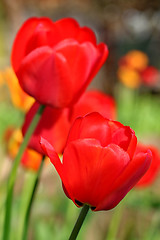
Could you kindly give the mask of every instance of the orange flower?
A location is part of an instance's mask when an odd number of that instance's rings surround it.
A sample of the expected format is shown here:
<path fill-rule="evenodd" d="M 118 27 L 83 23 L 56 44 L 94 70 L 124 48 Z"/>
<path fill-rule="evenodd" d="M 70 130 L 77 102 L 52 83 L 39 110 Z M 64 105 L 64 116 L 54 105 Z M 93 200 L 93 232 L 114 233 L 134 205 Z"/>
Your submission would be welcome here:
<path fill-rule="evenodd" d="M 16 130 L 12 128 L 11 130 L 11 128 L 6 132 L 5 137 L 6 141 L 8 139 L 7 151 L 9 155 L 13 160 L 17 154 L 19 147 L 23 139 L 22 133 L 21 133 L 20 129 L 16 129 Z M 21 163 L 23 167 L 31 169 L 37 171 L 40 165 L 42 159 L 42 155 L 33 150 L 29 148 L 28 147 L 25 151 L 21 160 Z"/>
<path fill-rule="evenodd" d="M 20 86 L 17 78 L 12 68 L 8 68 L 3 72 L 4 78 L 8 85 L 10 92 L 11 96 L 11 100 L 12 100 L 14 106 L 24 111 L 26 111 L 30 108 L 34 101 L 34 99 L 28 95 L 22 90 Z"/>
<path fill-rule="evenodd" d="M 142 52 L 137 50 L 132 50 L 134 51 L 129 51 L 126 55 L 121 58 L 119 64 L 119 68 L 117 74 L 120 81 L 127 87 L 135 89 L 136 88 L 140 87 L 141 84 L 144 84 L 150 86 L 156 84 L 157 81 L 159 77 L 159 73 L 157 69 L 148 65 L 149 60 L 146 54 Z"/>
<path fill-rule="evenodd" d="M 118 69 L 118 74 L 117 72 L 120 81 L 127 87 L 132 88 L 134 89 L 139 87 L 141 83 L 141 78 L 139 74 L 136 70 L 131 69 L 125 66 L 123 66 Z"/>
<path fill-rule="evenodd" d="M 27 148 L 23 155 L 22 160 L 21 158 L 21 163 L 23 166 L 23 167 L 37 171 L 39 169 L 42 159 L 42 155 L 35 151 L 31 149 Z"/>
<path fill-rule="evenodd" d="M 0 87 L 3 85 L 4 81 L 3 73 L 1 71 L 0 73 Z"/>
<path fill-rule="evenodd" d="M 133 50 L 131 51 L 130 51 L 121 59 L 120 64 L 125 65 L 126 65 L 130 68 L 134 69 L 138 71 L 142 71 L 143 70 L 147 67 L 149 60 L 146 54 L 138 50 Z"/>

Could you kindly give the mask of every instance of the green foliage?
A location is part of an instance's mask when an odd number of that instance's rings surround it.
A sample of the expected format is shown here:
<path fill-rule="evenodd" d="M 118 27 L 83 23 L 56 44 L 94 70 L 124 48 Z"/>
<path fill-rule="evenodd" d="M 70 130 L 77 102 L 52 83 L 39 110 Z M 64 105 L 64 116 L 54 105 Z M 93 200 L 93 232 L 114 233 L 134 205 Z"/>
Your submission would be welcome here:
<path fill-rule="evenodd" d="M 120 88 L 119 95 L 117 99 L 118 105 L 118 121 L 122 122 L 125 125 L 129 125 L 136 133 L 136 135 L 140 136 L 148 134 L 160 134 L 160 108 L 159 110 L 160 103 L 160 99 L 159 95 L 151 95 L 150 93 L 146 93 L 140 94 L 140 93 L 130 89 L 124 88 Z"/>
<path fill-rule="evenodd" d="M 12 126 L 16 127 L 20 127 L 22 125 L 24 117 L 24 114 L 16 109 L 11 105 L 5 102 L 1 102 L 0 105 L 0 139 L 2 138 L 4 133 L 7 128 Z"/>

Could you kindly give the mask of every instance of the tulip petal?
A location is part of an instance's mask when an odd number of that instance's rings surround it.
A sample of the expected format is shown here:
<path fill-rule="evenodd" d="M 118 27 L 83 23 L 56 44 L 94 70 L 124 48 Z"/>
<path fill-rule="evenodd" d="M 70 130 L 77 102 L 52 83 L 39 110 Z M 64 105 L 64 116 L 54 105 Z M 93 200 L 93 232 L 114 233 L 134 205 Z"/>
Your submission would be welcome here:
<path fill-rule="evenodd" d="M 60 159 L 58 155 L 53 147 L 48 141 L 41 137 L 40 142 L 42 148 L 44 153 L 50 158 L 52 164 L 53 164 L 61 178 L 63 178 L 62 168 L 62 164 Z"/>
<path fill-rule="evenodd" d="M 78 23 L 75 19 L 69 18 L 66 18 L 59 20 L 55 22 L 56 28 L 57 28 L 59 33 L 61 36 L 61 40 L 68 38 L 72 38 L 77 40 L 79 43 L 88 42 L 86 41 L 91 42 L 95 45 L 96 45 L 96 37 L 94 33 L 90 28 L 86 27 L 80 27 Z M 64 30 L 65 28 L 65 32 Z"/>
<path fill-rule="evenodd" d="M 105 47 L 102 49 L 96 48 L 93 44 L 89 42 L 85 42 L 81 44 L 80 44 L 74 40 L 68 39 L 63 41 L 62 41 L 58 44 L 57 44 L 55 48 L 56 52 L 62 54 L 65 58 L 67 61 L 69 72 L 71 72 L 72 76 L 72 82 L 70 82 L 70 88 L 72 85 L 72 92 L 76 92 L 75 97 L 72 102 L 72 104 L 77 101 L 88 85 L 103 64 L 106 59 L 108 54 L 105 52 L 108 52 L 106 45 L 102 45 Z"/>
<path fill-rule="evenodd" d="M 93 138 L 99 140 L 102 146 L 107 146 L 110 142 L 111 144 L 111 133 L 108 123 L 109 120 L 104 118 L 103 116 L 96 112 L 88 114 L 84 117 L 80 117 L 76 119 L 71 128 L 69 134 L 67 142 L 67 144 L 72 141 L 79 139 L 88 138 Z"/>
<path fill-rule="evenodd" d="M 92 42 L 92 44 L 96 45 L 96 37 L 94 33 L 91 29 L 87 27 L 82 27 L 84 28 L 80 28 L 78 33 L 76 37 L 76 40 L 80 43 L 82 43 L 86 41 L 87 42 Z"/>
<path fill-rule="evenodd" d="M 105 148 L 101 147 L 98 141 L 94 139 L 82 139 L 84 140 L 79 140 L 69 143 L 65 149 L 63 157 L 63 177 L 62 181 L 68 194 L 76 204 L 75 200 L 80 202 L 89 204 L 94 207 L 98 204 L 99 197 L 105 189 L 110 189 L 113 183 L 121 173 L 128 163 L 130 159 L 128 155 L 121 149 L 115 145 L 111 145 Z"/>
<path fill-rule="evenodd" d="M 159 172 L 160 166 L 160 156 L 159 151 L 155 146 L 149 145 L 145 145 L 141 143 L 138 143 L 137 146 L 135 155 L 136 154 L 140 152 L 147 152 L 147 151 L 149 148 L 152 153 L 152 161 L 151 165 L 149 169 L 145 174 L 140 180 L 137 184 L 136 187 L 144 187 L 149 185 L 153 183 Z"/>
<path fill-rule="evenodd" d="M 53 28 L 53 22 L 48 18 L 39 18 L 33 17 L 29 19 L 22 25 L 22 26 L 18 32 L 14 41 L 13 47 L 12 50 L 11 59 L 12 65 L 16 73 L 22 60 L 26 54 L 26 46 L 29 40 L 32 36 L 36 28 L 39 24 L 43 25 L 43 27 L 47 30 L 48 28 L 48 30 Z"/>
<path fill-rule="evenodd" d="M 136 147 L 137 141 L 137 137 L 136 139 L 135 133 L 129 126 L 125 126 L 119 122 L 115 121 L 111 121 L 110 120 L 109 125 L 111 129 L 112 137 L 112 143 L 114 143 L 118 145 L 126 151 L 127 151 L 131 159 L 133 157 Z"/>
<path fill-rule="evenodd" d="M 127 151 L 131 158 L 133 157 L 136 147 L 137 141 L 137 139 L 134 132 L 130 127 L 122 126 L 123 127 L 119 128 L 114 132 L 113 133 L 112 138 L 112 142 L 118 145 L 126 151 Z"/>
<path fill-rule="evenodd" d="M 84 93 L 76 104 L 72 107 L 70 115 L 71 119 L 71 123 L 72 122 L 79 116 L 83 116 L 89 113 L 94 112 L 99 112 L 103 117 L 111 119 L 115 119 L 116 117 L 116 104 L 114 100 L 115 99 L 108 95 L 107 95 L 102 92 L 95 90 L 91 90 Z"/>
<path fill-rule="evenodd" d="M 67 62 L 65 58 L 60 54 L 55 53 L 51 48 L 47 47 L 42 47 L 33 51 L 27 56 L 23 60 L 19 69 L 17 73 L 18 79 L 21 86 L 27 93 L 35 98 L 43 104 L 53 105 L 53 107 L 64 107 L 62 106 L 67 103 L 64 101 L 73 97 L 71 92 L 66 87 L 65 82 L 68 81 L 67 84 L 71 84 L 71 74 L 69 71 Z"/>
<path fill-rule="evenodd" d="M 70 38 L 71 39 L 75 39 L 75 37 L 77 34 L 79 30 L 79 25 L 77 21 L 75 19 L 71 18 L 63 18 L 61 19 L 56 21 L 55 24 L 61 39 L 62 40 Z"/>
<path fill-rule="evenodd" d="M 131 136 L 129 146 L 128 144 L 127 152 L 129 155 L 132 160 L 132 158 L 135 152 L 137 143 L 137 136 L 136 138 L 135 133 L 130 127 L 131 132 Z"/>
<path fill-rule="evenodd" d="M 114 208 L 125 196 L 134 186 L 140 179 L 145 173 L 148 169 L 151 163 L 152 157 L 151 151 L 146 152 L 148 153 L 141 153 L 137 154 L 124 170 L 122 174 L 118 177 L 116 181 L 113 185 L 112 187 L 112 191 L 109 193 L 105 193 L 104 196 L 105 196 L 104 200 L 100 202 L 95 211 L 104 210 L 108 210 Z"/>

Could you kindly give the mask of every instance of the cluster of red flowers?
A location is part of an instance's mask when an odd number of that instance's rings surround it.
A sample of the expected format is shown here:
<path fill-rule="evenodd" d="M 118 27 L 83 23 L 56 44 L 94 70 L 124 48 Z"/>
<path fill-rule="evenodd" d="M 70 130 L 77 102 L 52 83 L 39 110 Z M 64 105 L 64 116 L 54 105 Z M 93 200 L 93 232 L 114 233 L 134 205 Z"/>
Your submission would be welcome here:
<path fill-rule="evenodd" d="M 116 121 L 116 108 L 114 99 L 97 90 L 85 91 L 88 85 L 104 63 L 108 55 L 108 47 L 103 43 L 97 44 L 95 35 L 91 29 L 87 27 L 80 27 L 77 21 L 71 18 L 67 18 L 54 22 L 48 18 L 30 18 L 21 27 L 15 39 L 12 52 L 12 66 L 17 76 L 19 83 L 23 90 L 35 99 L 35 102 L 27 113 L 22 130 L 23 134 L 25 134 L 40 104 L 46 105 L 45 109 L 37 126 L 29 142 L 29 147 L 35 150 L 41 154 L 46 154 L 54 165 L 62 181 L 63 188 L 66 195 L 79 207 L 85 204 L 89 205 L 93 211 L 106 210 L 115 207 L 146 172 L 151 164 L 152 154 L 150 150 L 141 148 L 136 149 L 137 143 L 137 139 L 134 132 L 131 128 Z M 57 154 L 63 154 L 63 158 L 62 163 Z"/>

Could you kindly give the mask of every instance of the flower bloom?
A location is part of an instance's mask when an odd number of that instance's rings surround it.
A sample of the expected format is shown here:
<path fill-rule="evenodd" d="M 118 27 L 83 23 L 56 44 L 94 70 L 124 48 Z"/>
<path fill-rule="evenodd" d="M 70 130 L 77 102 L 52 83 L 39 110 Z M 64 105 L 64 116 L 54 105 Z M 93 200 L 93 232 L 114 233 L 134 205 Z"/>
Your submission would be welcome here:
<path fill-rule="evenodd" d="M 132 89 L 136 89 L 136 88 L 140 87 L 141 82 L 141 78 L 139 72 L 138 74 L 137 70 L 129 68 L 130 67 L 124 66 L 120 66 L 117 72 L 118 77 L 121 82 L 127 87 Z"/>
<path fill-rule="evenodd" d="M 14 159 L 18 152 L 18 150 L 22 142 L 23 138 L 22 134 L 20 130 L 21 129 L 16 129 L 10 128 L 5 134 L 4 139 L 7 143 L 7 154 L 12 158 L 10 159 Z M 25 168 L 36 171 L 39 169 L 42 158 L 42 155 L 32 149 L 28 148 L 26 148 L 21 160 L 21 165 Z"/>
<path fill-rule="evenodd" d="M 139 71 L 143 71 L 148 65 L 149 60 L 147 55 L 141 51 L 137 50 L 133 50 L 129 51 L 126 55 L 121 58 L 120 63 L 121 66 L 127 66 L 131 69 L 133 69 Z"/>
<path fill-rule="evenodd" d="M 106 95 L 99 91 L 93 90 L 84 93 L 81 97 L 76 104 L 69 108 L 60 109 L 54 108 L 47 106 L 44 111 L 40 120 L 31 138 L 29 143 L 29 147 L 41 153 L 42 153 L 42 149 L 39 142 L 41 136 L 49 141 L 55 148 L 56 152 L 61 153 L 63 152 L 66 142 L 69 130 L 72 124 L 77 117 L 86 115 L 88 113 L 95 111 L 100 112 L 103 116 L 108 118 L 115 119 L 116 117 L 116 105 L 114 99 L 110 96 Z M 36 112 L 39 106 L 39 102 L 35 102 L 26 115 L 25 121 L 22 130 L 24 135 L 28 128 L 30 123 Z"/>
<path fill-rule="evenodd" d="M 150 150 L 146 152 L 141 152 L 134 156 L 134 154 L 136 147 L 137 139 L 134 132 L 130 127 L 122 125 L 121 123 L 107 119 L 98 113 L 91 113 L 85 116 L 77 118 L 72 126 L 68 136 L 67 144 L 64 150 L 63 158 L 62 162 L 53 148 L 48 141 L 42 138 L 41 141 L 41 145 L 44 151 L 49 157 L 52 163 L 55 167 L 62 181 L 63 188 L 66 195 L 79 207 L 85 204 L 89 205 L 93 211 L 106 210 L 114 208 L 124 197 L 146 172 L 150 165 L 152 156 Z"/>
<path fill-rule="evenodd" d="M 145 174 L 140 180 L 137 184 L 136 186 L 140 187 L 144 187 L 149 185 L 153 183 L 157 176 L 159 172 L 160 168 L 160 155 L 159 151 L 155 146 L 149 145 L 145 145 L 141 143 L 138 143 L 137 145 L 136 152 L 134 153 L 138 154 L 140 152 L 147 152 L 148 147 L 151 150 L 152 154 L 152 161 L 151 165 L 149 169 Z"/>
<path fill-rule="evenodd" d="M 149 61 L 149 60 L 146 54 L 140 51 L 136 50 L 131 50 L 133 51 L 130 51 L 124 56 L 120 59 L 119 63 L 119 67 L 117 73 L 119 80 L 127 87 L 134 89 L 139 87 L 143 84 L 147 86 L 155 86 L 158 84 L 159 76 L 159 72 L 155 67 L 148 65 Z"/>
<path fill-rule="evenodd" d="M 160 78 L 160 74 L 158 70 L 154 67 L 153 66 L 149 66 L 142 72 L 141 73 L 142 81 L 145 85 L 149 86 L 153 86 L 157 84 Z"/>
<path fill-rule="evenodd" d="M 17 76 L 22 89 L 42 104 L 44 104 L 59 108 L 69 106 L 76 102 L 105 61 L 108 55 L 108 51 L 107 46 L 103 43 L 97 44 L 95 35 L 91 29 L 87 27 L 80 27 L 77 21 L 71 18 L 65 18 L 55 22 L 46 17 L 40 18 L 33 17 L 26 21 L 22 26 L 18 32 L 13 45 L 11 60 L 13 68 Z"/>
<path fill-rule="evenodd" d="M 23 111 L 27 111 L 31 106 L 35 100 L 23 91 L 21 87 L 19 85 L 18 80 L 12 68 L 7 68 L 3 73 L 4 78 L 6 81 L 11 94 L 11 98 L 13 105 L 17 108 L 21 109 Z"/>

